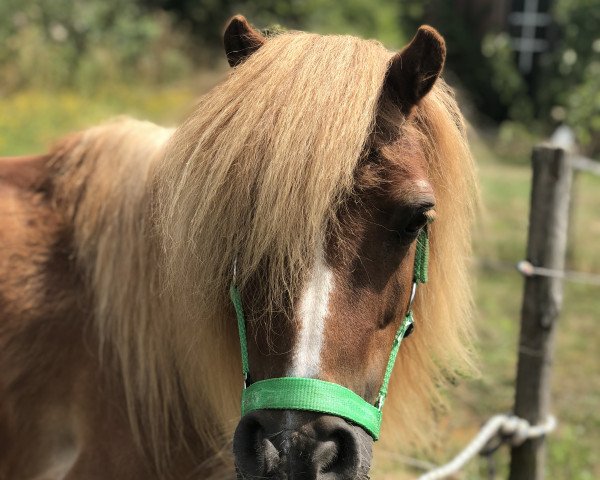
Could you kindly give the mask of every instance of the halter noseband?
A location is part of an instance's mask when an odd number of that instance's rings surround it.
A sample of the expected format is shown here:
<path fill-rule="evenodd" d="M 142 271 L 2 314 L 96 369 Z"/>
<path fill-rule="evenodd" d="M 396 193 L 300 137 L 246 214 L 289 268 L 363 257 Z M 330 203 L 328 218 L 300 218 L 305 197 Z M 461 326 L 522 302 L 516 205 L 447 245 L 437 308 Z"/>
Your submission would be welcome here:
<path fill-rule="evenodd" d="M 230 288 L 230 297 L 236 312 L 240 341 L 242 368 L 244 383 L 241 402 L 241 416 L 253 411 L 267 409 L 278 409 L 312 411 L 341 417 L 360 426 L 375 440 L 379 438 L 382 416 L 382 410 L 388 391 L 388 386 L 402 339 L 411 333 L 414 327 L 412 307 L 418 284 L 427 282 L 427 273 L 429 250 L 427 226 L 417 237 L 412 290 L 405 317 L 396 333 L 378 397 L 375 405 L 368 402 L 351 390 L 338 384 L 312 378 L 286 377 L 266 379 L 247 385 L 248 381 L 249 367 L 245 320 L 240 293 L 235 284 L 235 276 Z"/>

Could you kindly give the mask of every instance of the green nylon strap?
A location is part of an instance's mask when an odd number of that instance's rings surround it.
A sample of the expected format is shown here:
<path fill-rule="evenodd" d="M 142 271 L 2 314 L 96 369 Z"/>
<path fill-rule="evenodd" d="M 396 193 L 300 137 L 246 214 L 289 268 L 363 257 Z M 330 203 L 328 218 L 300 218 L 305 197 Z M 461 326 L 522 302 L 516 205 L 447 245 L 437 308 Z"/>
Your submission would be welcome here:
<path fill-rule="evenodd" d="M 311 411 L 334 415 L 343 418 L 359 425 L 376 440 L 379 438 L 382 414 L 381 410 L 367 402 L 361 397 L 352 391 L 340 385 L 316 379 L 291 377 L 266 379 L 254 383 L 244 390 L 242 396 L 242 415 L 256 410 L 269 409 L 279 409 Z"/>
<path fill-rule="evenodd" d="M 232 282 L 229 293 L 231 301 L 234 307 L 236 314 L 240 342 L 241 354 L 242 370 L 245 382 L 247 380 L 249 372 L 249 364 L 247 347 L 246 328 L 241 297 L 240 293 L 236 286 Z"/>
<path fill-rule="evenodd" d="M 386 399 L 390 379 L 402 340 L 406 335 L 413 324 L 413 315 L 410 306 L 395 336 L 376 405 L 372 405 L 355 393 L 340 385 L 316 379 L 291 377 L 275 378 L 259 381 L 246 387 L 249 369 L 245 320 L 240 292 L 233 282 L 229 292 L 236 314 L 240 341 L 242 368 L 244 379 L 244 389 L 242 395 L 242 415 L 255 410 L 270 409 L 302 410 L 319 412 L 338 416 L 359 425 L 377 441 L 379 435 L 382 415 L 381 410 Z M 417 239 L 414 266 L 414 284 L 425 283 L 427 279 L 429 245 L 427 228 L 423 228 Z"/>
<path fill-rule="evenodd" d="M 399 349 L 402 341 L 412 324 L 414 323 L 413 318 L 412 311 L 409 310 L 404 319 L 394 338 L 392 348 L 384 376 L 384 379 L 379 392 L 377 408 L 382 409 L 388 392 L 388 386 Z"/>
<path fill-rule="evenodd" d="M 426 283 L 428 278 L 429 245 L 428 236 L 428 229 L 423 227 L 418 237 L 416 243 L 416 247 L 414 271 L 414 281 L 417 283 Z"/>

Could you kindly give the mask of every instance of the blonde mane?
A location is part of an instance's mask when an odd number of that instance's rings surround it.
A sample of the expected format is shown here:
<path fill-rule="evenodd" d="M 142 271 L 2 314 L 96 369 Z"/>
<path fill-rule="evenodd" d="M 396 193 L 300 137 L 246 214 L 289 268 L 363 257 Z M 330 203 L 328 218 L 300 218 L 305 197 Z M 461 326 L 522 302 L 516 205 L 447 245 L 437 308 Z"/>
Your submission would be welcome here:
<path fill-rule="evenodd" d="M 159 466 L 168 465 L 169 438 L 176 442 L 189 435 L 189 416 L 193 431 L 215 455 L 221 455 L 239 419 L 241 376 L 235 319 L 227 298 L 233 263 L 237 261 L 239 283 L 243 286 L 256 271 L 266 272 L 261 280 L 273 312 L 281 310 L 288 299 L 293 298 L 341 202 L 353 193 L 354 173 L 374 124 L 385 73 L 392 54 L 377 43 L 344 36 L 327 37 L 294 32 L 273 37 L 226 80 L 202 98 L 195 112 L 175 133 L 129 119 L 85 132 L 56 151 L 59 189 L 72 206 L 79 261 L 85 266 L 92 284 L 99 337 L 118 362 L 128 401 L 129 414 L 138 437 L 146 439 Z M 417 293 L 417 332 L 402 349 L 385 409 L 383 438 L 395 446 L 398 432 L 405 439 L 423 440 L 427 430 L 428 406 L 440 380 L 458 364 L 468 363 L 468 324 L 470 301 L 466 270 L 474 196 L 474 171 L 458 107 L 442 80 L 416 109 L 413 123 L 426 151 L 437 201 L 437 219 L 433 227 L 430 282 Z"/>
<path fill-rule="evenodd" d="M 394 450 L 407 445 L 418 447 L 427 445 L 439 429 L 434 427 L 436 419 L 432 414 L 432 407 L 443 405 L 443 400 L 439 395 L 440 388 L 456 373 L 464 374 L 472 370 L 471 342 L 472 338 L 471 320 L 472 302 L 469 277 L 468 262 L 471 252 L 471 229 L 478 197 L 475 166 L 467 142 L 465 125 L 452 91 L 442 80 L 438 80 L 432 91 L 423 99 L 415 113 L 413 126 L 418 130 L 429 166 L 429 179 L 433 186 L 436 199 L 436 218 L 430 227 L 430 252 L 429 281 L 418 289 L 414 307 L 416 323 L 415 334 L 402 346 L 391 382 L 383 425 L 382 448 Z"/>

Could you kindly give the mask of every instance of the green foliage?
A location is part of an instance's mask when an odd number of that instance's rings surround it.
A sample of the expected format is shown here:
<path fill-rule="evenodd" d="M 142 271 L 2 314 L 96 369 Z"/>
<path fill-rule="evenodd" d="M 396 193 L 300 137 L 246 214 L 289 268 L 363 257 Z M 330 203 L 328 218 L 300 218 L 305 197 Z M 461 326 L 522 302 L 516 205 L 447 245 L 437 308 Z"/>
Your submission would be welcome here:
<path fill-rule="evenodd" d="M 527 87 L 523 78 L 516 66 L 510 38 L 507 33 L 487 34 L 481 42 L 481 52 L 487 61 L 482 64 L 481 68 L 486 69 L 489 76 L 489 85 L 498 98 L 502 105 L 507 106 L 507 116 L 512 119 L 524 122 L 530 121 L 533 117 L 533 106 L 532 101 L 527 92 Z"/>
<path fill-rule="evenodd" d="M 274 24 L 281 24 L 288 28 L 316 31 L 322 33 L 335 33 L 354 34 L 369 38 L 377 38 L 390 47 L 400 48 L 406 40 L 399 27 L 401 14 L 404 10 L 403 3 L 393 0 L 379 0 L 374 4 L 373 0 L 349 0 L 342 2 L 330 0 L 263 0 L 259 2 L 252 0 L 205 0 L 201 2 L 197 0 L 142 0 L 142 3 L 151 8 L 161 7 L 173 12 L 181 23 L 193 32 L 198 41 L 206 45 L 216 47 L 221 45 L 221 34 L 226 21 L 231 15 L 240 13 L 246 16 L 252 23 L 261 28 Z"/>
<path fill-rule="evenodd" d="M 477 2 L 463 3 L 460 16 L 456 14 L 456 3 L 443 0 L 424 0 L 418 3 L 420 7 L 412 10 L 413 0 L 408 0 L 404 6 L 403 23 L 413 29 L 425 20 L 431 23 L 445 36 L 449 48 L 447 66 L 458 78 L 479 111 L 499 122 L 504 120 L 517 121 L 530 128 L 550 130 L 557 122 L 565 121 L 575 129 L 579 140 L 590 154 L 600 154 L 600 30 L 600 0 L 556 0 L 552 11 L 555 24 L 551 27 L 552 49 L 539 57 L 539 70 L 535 72 L 533 84 L 529 88 L 516 66 L 515 57 L 507 33 L 495 32 L 482 33 L 481 21 L 486 15 L 486 4 Z"/>
<path fill-rule="evenodd" d="M 574 126 L 576 134 L 582 144 L 589 150 L 595 153 L 600 152 L 600 62 L 593 62 L 587 68 L 581 83 L 575 87 L 569 95 L 568 100 L 567 120 L 569 124 Z"/>
<path fill-rule="evenodd" d="M 600 154 L 600 0 L 556 0 L 554 14 L 562 35 L 563 40 L 557 49 L 545 58 L 547 66 L 544 73 L 544 81 L 540 83 L 540 96 L 546 109 L 545 113 L 553 115 L 555 120 L 564 120 L 575 129 L 579 140 L 589 154 Z"/>
<path fill-rule="evenodd" d="M 351 34 L 380 40 L 390 48 L 400 48 L 407 40 L 400 27 L 400 20 L 402 12 L 401 3 L 393 0 L 379 0 L 375 9 L 372 0 L 350 0 L 343 2 L 334 2 L 330 0 L 311 0 L 291 2 L 282 2 L 278 0 L 267 0 L 259 3 L 250 1 L 239 2 L 239 10 L 258 25 L 267 25 L 273 23 L 280 23 L 295 28 L 330 34 Z"/>
<path fill-rule="evenodd" d="M 587 67 L 582 78 L 581 83 L 572 89 L 567 99 L 567 122 L 574 127 L 577 137 L 587 150 L 591 153 L 596 153 L 600 152 L 600 61 L 593 61 Z"/>
<path fill-rule="evenodd" d="M 210 47 L 214 49 L 222 46 L 222 33 L 227 19 L 237 12 L 235 0 L 137 0 L 147 11 L 154 11 L 161 9 L 170 12 L 177 21 L 178 27 L 190 32 L 195 39 L 196 47 Z M 208 59 L 203 55 L 203 60 Z"/>
<path fill-rule="evenodd" d="M 399 27 L 403 6 L 394 0 L 380 0 L 374 9 L 371 0 L 349 0 L 345 3 L 326 0 L 266 0 L 259 2 L 248 0 L 56 0 L 41 3 L 37 0 L 4 0 L 0 5 L 0 91 L 10 92 L 25 88 L 74 88 L 90 91 L 109 84 L 128 83 L 132 78 L 147 83 L 165 83 L 186 76 L 195 64 L 214 59 L 222 60 L 222 31 L 227 20 L 234 13 L 243 13 L 259 28 L 281 23 L 284 27 L 329 33 L 354 34 L 369 38 L 376 38 L 392 48 L 400 48 L 407 40 Z"/>
<path fill-rule="evenodd" d="M 181 76 L 189 70 L 189 61 L 181 52 L 183 37 L 174 32 L 169 19 L 166 15 L 145 13 L 135 2 L 124 0 L 55 0 L 42 3 L 36 0 L 3 0 L 0 5 L 0 88 L 6 92 L 26 87 L 78 87 L 90 90 L 109 83 L 129 81 L 133 78 L 156 83 L 164 82 Z"/>

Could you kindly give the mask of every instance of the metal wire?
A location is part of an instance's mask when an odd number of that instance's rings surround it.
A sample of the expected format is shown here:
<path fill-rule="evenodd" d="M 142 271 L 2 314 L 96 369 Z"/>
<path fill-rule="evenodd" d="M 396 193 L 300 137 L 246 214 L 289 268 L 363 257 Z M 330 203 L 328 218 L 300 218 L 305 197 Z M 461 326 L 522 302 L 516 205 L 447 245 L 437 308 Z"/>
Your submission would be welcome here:
<path fill-rule="evenodd" d="M 600 286 L 600 275 L 591 273 L 563 270 L 550 269 L 548 268 L 535 266 L 526 260 L 519 261 L 516 266 L 517 270 L 526 277 L 539 276 L 562 279 L 576 282 Z"/>
<path fill-rule="evenodd" d="M 581 272 L 566 270 L 558 270 L 535 266 L 526 260 L 520 261 L 516 264 L 506 261 L 499 261 L 480 259 L 476 259 L 476 263 L 484 269 L 488 269 L 508 272 L 516 270 L 526 277 L 539 276 L 555 278 L 560 278 L 569 281 L 591 285 L 600 286 L 600 274 Z"/>

